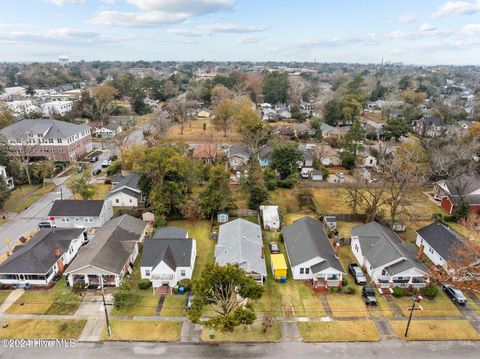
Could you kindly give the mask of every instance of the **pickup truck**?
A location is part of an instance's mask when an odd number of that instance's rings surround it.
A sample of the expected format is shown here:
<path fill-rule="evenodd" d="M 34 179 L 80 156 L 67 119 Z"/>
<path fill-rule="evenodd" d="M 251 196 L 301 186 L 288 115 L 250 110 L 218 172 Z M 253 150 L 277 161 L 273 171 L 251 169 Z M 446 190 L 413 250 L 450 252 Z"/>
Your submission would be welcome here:
<path fill-rule="evenodd" d="M 363 297 L 366 304 L 368 305 L 372 305 L 376 306 L 377 304 L 377 302 L 374 289 L 371 287 L 364 286 L 362 290 L 362 297 Z"/>
<path fill-rule="evenodd" d="M 358 284 L 362 285 L 366 284 L 366 279 L 364 274 L 360 267 L 355 263 L 351 263 L 350 265 L 349 263 L 348 269 L 350 273 L 354 278 L 356 284 Z"/>

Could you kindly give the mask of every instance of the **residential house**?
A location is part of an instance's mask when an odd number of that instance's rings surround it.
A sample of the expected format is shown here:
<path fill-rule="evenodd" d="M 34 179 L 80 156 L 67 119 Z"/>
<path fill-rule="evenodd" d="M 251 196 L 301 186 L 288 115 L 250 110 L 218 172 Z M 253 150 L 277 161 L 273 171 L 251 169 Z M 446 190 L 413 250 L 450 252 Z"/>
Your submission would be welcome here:
<path fill-rule="evenodd" d="M 94 132 L 94 134 L 98 137 L 104 138 L 109 137 L 113 137 L 122 132 L 122 127 L 113 123 L 112 124 L 108 124 L 99 128 L 97 128 Z"/>
<path fill-rule="evenodd" d="M 202 110 L 201 110 L 196 113 L 196 118 L 202 120 L 206 120 L 210 119 L 211 114 L 209 110 L 204 110 L 206 109 Z"/>
<path fill-rule="evenodd" d="M 267 167 L 270 165 L 272 156 L 273 148 L 273 147 L 266 145 L 261 148 L 258 155 L 258 159 L 261 167 Z"/>
<path fill-rule="evenodd" d="M 250 155 L 248 147 L 244 145 L 233 145 L 228 148 L 226 155 L 227 156 L 229 167 L 230 169 L 235 170 L 242 168 L 246 166 L 250 157 Z"/>
<path fill-rule="evenodd" d="M 0 176 L 3 180 L 5 182 L 6 188 L 10 190 L 14 188 L 14 182 L 13 177 L 8 176 L 6 169 L 6 166 L 0 166 Z"/>
<path fill-rule="evenodd" d="M 278 206 L 270 205 L 263 205 L 259 207 L 262 214 L 263 226 L 264 229 L 274 230 L 278 230 L 280 227 L 280 219 L 278 210 Z"/>
<path fill-rule="evenodd" d="M 351 229 L 351 248 L 354 255 L 360 265 L 368 274 L 374 283 L 383 290 L 390 290 L 394 287 L 409 288 L 409 287 L 418 288 L 425 287 L 428 280 L 428 273 L 426 267 L 416 257 L 416 250 L 414 245 L 403 242 L 397 234 L 388 228 L 374 221 Z"/>
<path fill-rule="evenodd" d="M 140 176 L 135 173 L 131 173 L 118 182 L 112 189 L 106 198 L 111 201 L 113 207 L 135 208 L 138 207 L 144 203 L 144 198 L 141 190 L 139 186 L 139 182 Z"/>
<path fill-rule="evenodd" d="M 312 281 L 313 286 L 322 288 L 329 287 L 338 287 L 342 285 L 342 279 L 345 272 L 337 255 L 334 250 L 326 233 L 320 221 L 307 216 L 299 219 L 282 229 L 283 238 L 288 259 L 291 269 L 293 279 L 298 280 L 308 280 Z"/>
<path fill-rule="evenodd" d="M 292 139 L 296 138 L 296 134 L 295 130 L 293 126 L 273 126 L 270 128 L 272 135 L 274 135 L 279 136 L 286 139 Z"/>
<path fill-rule="evenodd" d="M 145 241 L 143 251 L 140 268 L 142 279 L 149 279 L 152 283 L 153 290 L 155 294 L 171 294 L 174 287 L 183 279 L 191 279 L 194 267 L 196 256 L 196 243 L 195 239 L 188 238 L 185 236 L 164 238 L 153 237 Z M 179 228 L 179 233 L 183 230 Z"/>
<path fill-rule="evenodd" d="M 219 226 L 218 242 L 215 248 L 215 257 L 216 263 L 220 265 L 233 264 L 237 264 L 250 276 L 258 283 L 262 283 L 267 275 L 264 253 L 264 249 L 261 229 L 259 225 L 240 218 L 233 221 L 223 224 Z"/>
<path fill-rule="evenodd" d="M 433 137 L 441 136 L 445 135 L 446 131 L 446 127 L 443 119 L 436 117 L 425 117 L 416 121 L 415 124 L 414 132 L 420 136 Z"/>
<path fill-rule="evenodd" d="M 363 156 L 363 166 L 366 167 L 371 168 L 375 168 L 377 164 L 377 158 L 371 155 L 372 154 L 365 153 Z"/>
<path fill-rule="evenodd" d="M 448 270 L 448 263 L 455 259 L 456 251 L 459 248 L 464 245 L 464 239 L 451 229 L 441 223 L 435 222 L 417 230 L 416 244 L 419 249 L 419 259 L 424 255 L 430 259 L 434 265 L 441 266 L 447 270 Z"/>
<path fill-rule="evenodd" d="M 65 272 L 68 277 L 69 283 L 72 287 L 77 280 L 83 280 L 86 285 L 91 285 L 99 287 L 103 285 L 108 286 L 119 286 L 124 275 L 132 272 L 132 266 L 139 252 L 139 246 L 144 240 L 147 228 L 147 223 L 141 220 L 128 215 L 123 215 L 107 221 L 104 226 L 98 230 L 93 239 L 85 246 L 81 248 L 77 256 Z"/>
<path fill-rule="evenodd" d="M 296 148 L 301 152 L 303 159 L 303 161 L 298 162 L 299 168 L 312 167 L 313 165 L 314 158 L 312 154 L 305 144 L 301 144 Z"/>
<path fill-rule="evenodd" d="M 340 166 L 342 163 L 342 161 L 337 151 L 337 150 L 326 144 L 320 144 L 317 148 L 322 165 L 327 166 Z"/>
<path fill-rule="evenodd" d="M 32 158 L 45 158 L 57 161 L 72 161 L 84 155 L 92 150 L 92 144 L 90 130 L 89 126 L 76 124 L 50 119 L 37 119 L 33 120 L 22 120 L 4 128 L 0 131 L 7 139 L 10 153 L 20 152 L 24 153 L 25 147 L 30 149 L 28 152 Z"/>
<path fill-rule="evenodd" d="M 85 228 L 89 229 L 102 227 L 106 222 L 112 218 L 113 214 L 113 209 L 110 201 L 100 200 L 72 200 L 55 200 L 49 212 L 48 217 L 54 227 L 61 228 Z"/>
<path fill-rule="evenodd" d="M 216 161 L 218 154 L 217 148 L 216 144 L 212 144 L 206 143 L 204 144 L 200 144 L 190 145 L 193 149 L 192 153 L 192 157 L 200 159 L 204 162 L 210 164 L 214 163 Z"/>
<path fill-rule="evenodd" d="M 294 125 L 295 133 L 297 138 L 304 138 L 309 137 L 315 135 L 315 131 L 310 128 L 310 127 L 303 123 L 299 123 L 301 124 L 296 124 Z"/>
<path fill-rule="evenodd" d="M 322 181 L 323 179 L 323 172 L 319 170 L 314 170 L 310 171 L 310 176 L 313 181 Z"/>
<path fill-rule="evenodd" d="M 480 214 L 480 175 L 474 176 L 463 176 L 458 179 L 442 180 L 435 183 L 433 189 L 433 197 L 436 199 L 441 201 L 440 206 L 451 215 L 458 207 L 458 206 L 462 201 L 468 204 L 471 213 L 478 215 Z"/>
<path fill-rule="evenodd" d="M 50 118 L 51 118 L 56 115 L 64 116 L 64 115 L 72 110 L 73 105 L 73 101 L 50 101 L 52 102 L 47 102 L 42 105 L 42 111 L 44 116 Z"/>
<path fill-rule="evenodd" d="M 13 254 L 0 264 L 0 283 L 4 285 L 9 285 L 22 286 L 26 285 L 37 286 L 48 286 L 58 274 L 62 274 L 64 270 L 78 253 L 79 249 L 85 240 L 85 229 L 80 228 L 72 229 L 59 229 L 52 228 L 41 230 L 25 244 L 14 248 Z"/>

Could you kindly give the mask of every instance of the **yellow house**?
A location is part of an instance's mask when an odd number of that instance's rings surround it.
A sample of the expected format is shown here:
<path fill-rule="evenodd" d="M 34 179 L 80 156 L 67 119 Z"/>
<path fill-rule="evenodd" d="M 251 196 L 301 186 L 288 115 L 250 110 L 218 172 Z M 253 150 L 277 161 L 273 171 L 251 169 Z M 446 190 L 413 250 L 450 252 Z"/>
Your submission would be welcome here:
<path fill-rule="evenodd" d="M 272 254 L 271 257 L 271 264 L 273 276 L 274 280 L 280 280 L 282 279 L 286 280 L 287 274 L 287 265 L 283 254 Z"/>
<path fill-rule="evenodd" d="M 210 112 L 205 110 L 202 110 L 198 112 L 196 116 L 199 119 L 209 119 L 210 117 Z"/>

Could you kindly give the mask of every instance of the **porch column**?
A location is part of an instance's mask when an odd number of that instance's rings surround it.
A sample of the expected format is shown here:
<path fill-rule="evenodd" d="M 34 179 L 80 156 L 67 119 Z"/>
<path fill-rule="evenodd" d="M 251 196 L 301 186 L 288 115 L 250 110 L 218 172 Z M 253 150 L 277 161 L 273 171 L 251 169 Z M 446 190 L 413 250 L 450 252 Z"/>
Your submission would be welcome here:
<path fill-rule="evenodd" d="M 120 286 L 120 277 L 117 275 L 115 275 L 115 286 L 118 287 Z"/>
<path fill-rule="evenodd" d="M 71 286 L 72 288 L 74 284 L 73 275 L 71 273 L 68 275 L 68 280 L 70 288 Z"/>
<path fill-rule="evenodd" d="M 86 285 L 89 285 L 89 279 L 88 275 L 84 275 L 84 281 Z"/>

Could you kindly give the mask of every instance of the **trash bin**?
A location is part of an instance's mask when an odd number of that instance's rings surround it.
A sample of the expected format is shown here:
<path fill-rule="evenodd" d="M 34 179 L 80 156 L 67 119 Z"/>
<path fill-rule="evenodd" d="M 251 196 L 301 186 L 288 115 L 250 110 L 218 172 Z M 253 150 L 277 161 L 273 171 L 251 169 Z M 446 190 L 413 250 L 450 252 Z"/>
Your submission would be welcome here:
<path fill-rule="evenodd" d="M 182 295 L 184 294 L 185 288 L 183 287 L 179 287 L 178 293 Z"/>
<path fill-rule="evenodd" d="M 211 329 L 209 333 L 209 337 L 212 341 L 215 337 L 215 330 L 213 329 Z"/>

